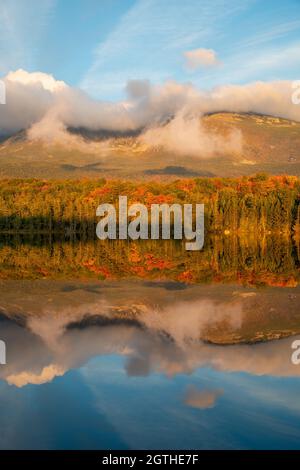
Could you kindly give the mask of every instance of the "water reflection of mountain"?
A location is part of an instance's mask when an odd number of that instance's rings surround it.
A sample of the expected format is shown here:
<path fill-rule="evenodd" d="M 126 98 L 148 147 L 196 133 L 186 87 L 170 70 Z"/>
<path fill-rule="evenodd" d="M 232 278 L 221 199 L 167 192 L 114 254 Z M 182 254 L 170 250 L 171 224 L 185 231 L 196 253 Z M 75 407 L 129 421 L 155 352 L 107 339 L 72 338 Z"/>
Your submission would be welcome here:
<path fill-rule="evenodd" d="M 207 366 L 224 371 L 243 371 L 254 375 L 299 376 L 300 369 L 291 363 L 291 336 L 300 335 L 299 288 L 267 288 L 257 290 L 232 286 L 183 286 L 173 283 L 149 283 L 67 282 L 42 281 L 28 282 L 1 281 L 1 338 L 6 341 L 8 352 L 8 364 L 0 370 L 1 377 L 9 383 L 20 387 L 29 383 L 41 384 L 82 365 L 95 356 L 115 354 L 125 357 L 125 368 L 128 375 L 138 376 L 159 372 L 168 375 L 191 372 L 200 367 Z"/>
<path fill-rule="evenodd" d="M 203 251 L 186 252 L 184 243 L 171 241 L 146 241 L 130 242 L 126 241 L 102 242 L 98 240 L 80 241 L 75 239 L 66 242 L 45 237 L 23 238 L 2 235 L 0 239 L 0 279 L 82 279 L 116 280 L 133 279 L 175 281 L 184 284 L 236 283 L 242 285 L 294 287 L 300 282 L 300 252 L 299 245 L 287 236 L 242 237 L 233 236 L 206 238 Z"/>

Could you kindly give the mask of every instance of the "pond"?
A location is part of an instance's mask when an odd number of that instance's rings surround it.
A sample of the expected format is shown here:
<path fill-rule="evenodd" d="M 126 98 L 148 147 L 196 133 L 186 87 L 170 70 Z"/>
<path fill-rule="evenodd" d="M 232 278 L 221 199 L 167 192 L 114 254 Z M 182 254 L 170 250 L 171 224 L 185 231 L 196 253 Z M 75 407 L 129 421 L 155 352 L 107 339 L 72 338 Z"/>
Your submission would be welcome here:
<path fill-rule="evenodd" d="M 0 338 L 6 345 L 6 365 L 0 365 L 0 422 L 1 428 L 0 449 L 219 449 L 300 448 L 300 366 L 292 362 L 292 342 L 300 338 L 300 312 L 299 261 L 297 249 L 291 241 L 258 241 L 254 244 L 237 240 L 212 240 L 202 252 L 189 254 L 176 242 L 150 244 L 140 243 L 63 242 L 55 241 L 32 244 L 29 240 L 9 240 L 5 238 L 0 245 L 1 275 Z"/>

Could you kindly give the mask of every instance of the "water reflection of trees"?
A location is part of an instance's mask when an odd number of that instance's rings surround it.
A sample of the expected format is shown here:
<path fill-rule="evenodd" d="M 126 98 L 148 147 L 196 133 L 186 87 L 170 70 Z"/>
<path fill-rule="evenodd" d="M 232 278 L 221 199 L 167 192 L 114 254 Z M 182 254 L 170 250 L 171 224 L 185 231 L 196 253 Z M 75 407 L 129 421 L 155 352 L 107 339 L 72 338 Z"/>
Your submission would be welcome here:
<path fill-rule="evenodd" d="M 257 237 L 231 235 L 226 237 L 206 237 L 204 249 L 198 252 L 186 252 L 184 243 L 180 241 L 110 241 L 88 240 L 84 241 L 74 238 L 62 241 L 48 235 L 37 234 L 29 236 L 2 235 L 0 241 L 0 275 L 2 279 L 34 279 L 43 278 L 58 279 L 79 278 L 118 279 L 137 278 L 153 280 L 164 279 L 187 283 L 211 283 L 234 282 L 242 284 L 285 286 L 292 287 L 297 285 L 300 279 L 299 244 L 287 236 L 274 236 L 268 235 Z"/>

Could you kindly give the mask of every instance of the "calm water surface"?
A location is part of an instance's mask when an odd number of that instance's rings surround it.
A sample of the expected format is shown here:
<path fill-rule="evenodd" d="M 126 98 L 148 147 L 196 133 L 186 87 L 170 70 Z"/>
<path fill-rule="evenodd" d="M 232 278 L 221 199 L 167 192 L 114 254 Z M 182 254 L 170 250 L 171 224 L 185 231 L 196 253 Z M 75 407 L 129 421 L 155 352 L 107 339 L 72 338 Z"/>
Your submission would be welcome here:
<path fill-rule="evenodd" d="M 174 271 L 170 279 L 154 274 L 156 267 L 144 277 L 115 279 L 98 271 L 99 261 L 87 265 L 92 278 L 74 271 L 74 278 L 69 274 L 51 276 L 49 266 L 58 266 L 56 247 L 44 252 L 45 272 L 40 272 L 41 252 L 36 263 L 39 268 L 35 275 L 26 268 L 26 258 L 34 259 L 36 252 L 24 245 L 12 253 L 10 247 L 2 245 L 0 252 L 1 265 L 0 338 L 7 344 L 7 365 L 0 365 L 0 449 L 186 449 L 190 448 L 211 449 L 300 448 L 300 367 L 291 363 L 291 342 L 300 336 L 300 292 L 297 281 L 298 259 L 288 251 L 292 261 L 283 260 L 273 268 L 250 267 L 259 282 L 249 283 L 249 271 L 244 283 L 237 271 L 236 278 L 224 274 L 204 282 L 179 281 L 180 272 Z M 134 248 L 132 262 L 139 256 Z M 197 270 L 208 269 L 204 262 Z"/>

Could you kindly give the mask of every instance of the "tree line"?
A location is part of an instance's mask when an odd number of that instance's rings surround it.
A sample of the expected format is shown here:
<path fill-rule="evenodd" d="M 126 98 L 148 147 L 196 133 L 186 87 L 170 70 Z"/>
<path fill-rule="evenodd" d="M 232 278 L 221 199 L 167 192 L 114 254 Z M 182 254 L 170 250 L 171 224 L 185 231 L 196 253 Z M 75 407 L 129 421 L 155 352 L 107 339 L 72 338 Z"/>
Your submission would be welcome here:
<path fill-rule="evenodd" d="M 299 239 L 300 235 L 300 179 L 293 176 L 271 176 L 261 174 L 250 177 L 230 178 L 208 178 L 182 179 L 168 183 L 156 181 L 142 182 L 105 180 L 104 178 L 93 180 L 86 179 L 61 181 L 30 179 L 4 179 L 0 181 L 0 232 L 27 233 L 57 233 L 63 236 L 79 236 L 94 239 L 97 220 L 96 209 L 99 204 L 110 203 L 117 205 L 119 195 L 127 195 L 129 204 L 137 202 L 150 206 L 152 204 L 174 203 L 187 204 L 205 203 L 205 230 L 210 233 L 222 233 L 230 232 L 263 234 L 268 232 L 290 234 Z"/>

